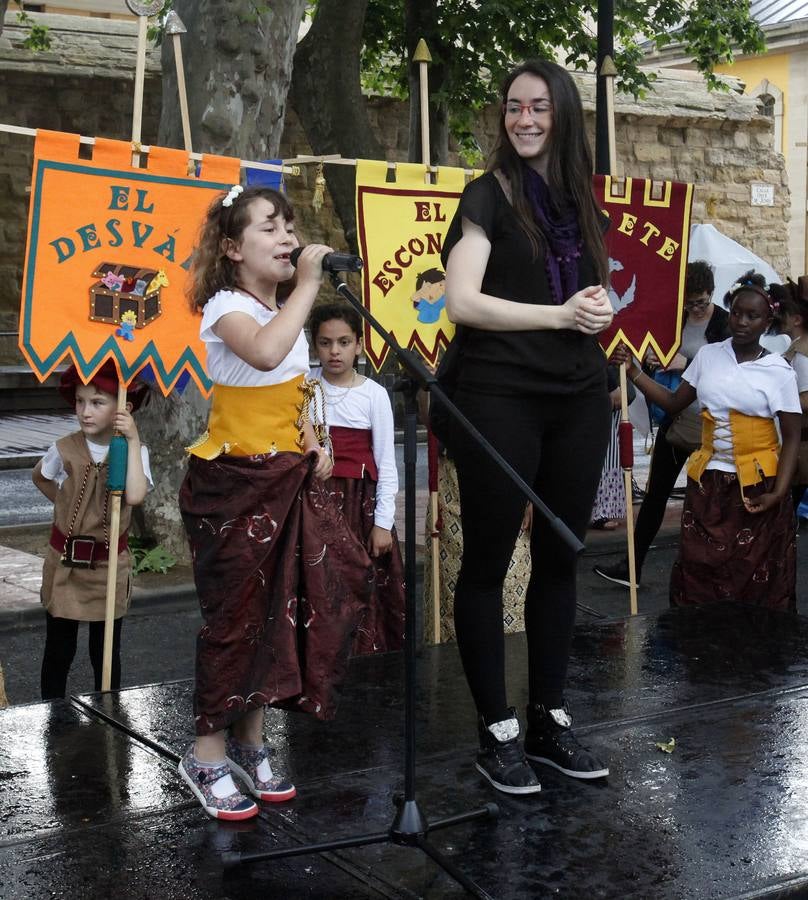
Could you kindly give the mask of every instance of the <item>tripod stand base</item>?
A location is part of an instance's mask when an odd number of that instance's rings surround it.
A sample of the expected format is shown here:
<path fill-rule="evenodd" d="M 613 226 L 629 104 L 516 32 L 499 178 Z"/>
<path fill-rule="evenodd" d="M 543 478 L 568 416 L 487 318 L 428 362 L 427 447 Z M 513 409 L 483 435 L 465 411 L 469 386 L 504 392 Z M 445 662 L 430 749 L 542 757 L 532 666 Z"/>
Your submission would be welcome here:
<path fill-rule="evenodd" d="M 408 801 L 401 798 L 394 801 L 398 807 L 398 812 L 392 824 L 389 832 L 391 841 L 396 844 L 409 845 L 418 845 L 419 841 L 431 830 L 435 830 L 452 826 L 480 818 L 487 818 L 496 819 L 499 814 L 499 807 L 494 803 L 489 803 L 482 807 L 467 812 L 444 818 L 428 824 L 419 807 L 417 801 L 413 800 Z"/>
<path fill-rule="evenodd" d="M 450 860 L 430 843 L 426 838 L 428 832 L 483 818 L 497 819 L 500 808 L 494 803 L 489 803 L 482 807 L 438 820 L 428 825 L 416 801 L 400 798 L 396 803 L 398 811 L 389 830 L 318 843 L 251 853 L 227 852 L 221 854 L 221 861 L 226 869 L 243 864 L 353 848 L 388 842 L 393 844 L 418 848 L 428 856 L 471 895 L 486 900 L 491 896 L 470 879 Z"/>

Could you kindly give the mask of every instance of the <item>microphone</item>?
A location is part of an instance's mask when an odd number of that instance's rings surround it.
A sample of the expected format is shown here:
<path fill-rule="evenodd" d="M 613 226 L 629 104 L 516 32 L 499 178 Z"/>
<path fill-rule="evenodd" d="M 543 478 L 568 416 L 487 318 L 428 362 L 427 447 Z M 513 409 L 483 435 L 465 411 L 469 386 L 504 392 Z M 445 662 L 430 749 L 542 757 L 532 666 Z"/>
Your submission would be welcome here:
<path fill-rule="evenodd" d="M 359 272 L 363 267 L 363 261 L 360 257 L 341 252 L 332 252 L 325 255 L 322 260 L 322 270 L 328 272 Z M 297 267 L 299 257 L 303 249 L 301 246 L 292 250 L 290 254 L 290 261 L 293 266 Z"/>

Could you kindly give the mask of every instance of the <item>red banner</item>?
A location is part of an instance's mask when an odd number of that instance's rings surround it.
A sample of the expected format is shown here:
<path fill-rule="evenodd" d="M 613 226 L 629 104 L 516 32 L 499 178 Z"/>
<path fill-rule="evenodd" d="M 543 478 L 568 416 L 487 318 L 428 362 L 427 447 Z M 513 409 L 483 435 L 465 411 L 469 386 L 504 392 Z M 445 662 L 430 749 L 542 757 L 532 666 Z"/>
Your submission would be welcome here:
<path fill-rule="evenodd" d="M 600 335 L 600 341 L 608 355 L 620 341 L 625 342 L 639 359 L 650 345 L 664 365 L 671 361 L 681 340 L 683 294 L 686 270 L 693 185 L 675 182 L 661 182 L 627 177 L 619 182 L 609 176 L 595 175 L 593 181 L 596 198 L 611 222 L 606 237 L 609 259 L 610 281 L 609 295 L 616 314 L 611 327 Z"/>

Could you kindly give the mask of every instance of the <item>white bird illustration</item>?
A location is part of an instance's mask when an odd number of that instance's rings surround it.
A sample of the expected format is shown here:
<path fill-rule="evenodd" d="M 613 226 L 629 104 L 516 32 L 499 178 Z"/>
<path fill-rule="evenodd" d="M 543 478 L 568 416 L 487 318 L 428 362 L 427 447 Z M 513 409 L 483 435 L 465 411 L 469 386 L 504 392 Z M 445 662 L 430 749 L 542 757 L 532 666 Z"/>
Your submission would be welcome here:
<path fill-rule="evenodd" d="M 635 273 L 630 284 L 622 296 L 617 294 L 613 287 L 610 286 L 607 292 L 616 315 L 634 301 L 637 278 Z M 608 261 L 609 273 L 616 271 L 621 271 L 625 268 L 620 261 L 610 257 Z"/>

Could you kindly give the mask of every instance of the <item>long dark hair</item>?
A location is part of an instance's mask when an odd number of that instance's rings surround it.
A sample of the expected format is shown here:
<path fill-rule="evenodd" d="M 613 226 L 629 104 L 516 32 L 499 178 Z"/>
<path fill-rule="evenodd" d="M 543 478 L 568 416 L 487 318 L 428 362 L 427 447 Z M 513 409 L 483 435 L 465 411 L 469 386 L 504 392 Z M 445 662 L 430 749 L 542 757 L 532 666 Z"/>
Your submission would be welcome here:
<path fill-rule="evenodd" d="M 511 185 L 513 207 L 519 224 L 527 236 L 536 255 L 546 246 L 546 240 L 534 218 L 524 187 L 523 164 L 512 145 L 504 126 L 504 108 L 512 82 L 522 74 L 531 74 L 544 80 L 548 87 L 553 108 L 552 117 L 553 125 L 548 147 L 547 181 L 552 195 L 558 198 L 567 198 L 576 209 L 583 242 L 593 258 L 601 283 L 605 285 L 608 280 L 607 256 L 603 238 L 602 217 L 592 189 L 593 164 L 591 151 L 585 128 L 583 109 L 578 89 L 569 73 L 558 64 L 545 60 L 528 60 L 510 72 L 503 84 L 498 140 L 488 162 L 487 171 L 501 170 Z"/>
<path fill-rule="evenodd" d="M 245 188 L 227 207 L 222 203 L 230 194 L 222 194 L 212 202 L 200 231 L 198 242 L 193 254 L 190 285 L 188 295 L 192 311 L 200 311 L 219 290 L 235 287 L 236 264 L 226 255 L 226 239 L 238 244 L 245 229 L 250 222 L 250 205 L 256 198 L 263 198 L 273 204 L 274 216 L 281 215 L 288 223 L 294 219 L 293 209 L 285 196 L 276 190 L 260 186 Z"/>

